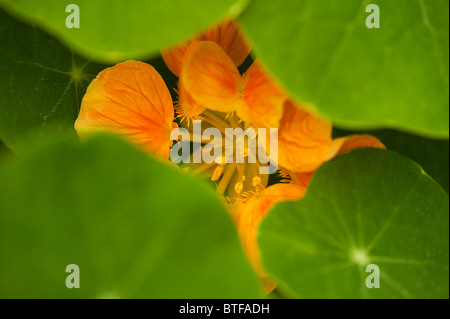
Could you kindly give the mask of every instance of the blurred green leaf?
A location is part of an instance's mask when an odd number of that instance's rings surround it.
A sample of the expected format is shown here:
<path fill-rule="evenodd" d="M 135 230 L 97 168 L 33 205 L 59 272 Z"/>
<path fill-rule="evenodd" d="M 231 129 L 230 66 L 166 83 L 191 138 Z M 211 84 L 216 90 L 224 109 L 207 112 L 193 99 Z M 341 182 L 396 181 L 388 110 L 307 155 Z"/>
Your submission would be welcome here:
<path fill-rule="evenodd" d="M 51 133 L 71 127 L 74 135 L 73 124 L 77 116 L 82 97 L 88 84 L 96 74 L 107 66 L 93 63 L 78 56 L 45 33 L 31 26 L 19 22 L 0 9 L 0 97 L 0 137 L 9 148 L 19 155 L 22 151 L 22 147 L 25 135 L 28 139 L 38 140 Z"/>
<path fill-rule="evenodd" d="M 8 160 L 10 158 L 14 156 L 14 155 L 9 148 L 8 149 L 0 139 L 0 168 L 3 163 L 4 160 Z"/>
<path fill-rule="evenodd" d="M 352 0 L 302 0 L 298 1 L 252 1 L 239 19 L 254 45 L 257 54 L 271 72 L 298 100 L 315 107 L 341 127 L 352 129 L 394 127 L 424 135 L 448 138 L 449 124 L 449 2 L 445 0 L 395 0 L 356 1 Z M 370 29 L 366 27 L 366 6 L 372 2 L 380 7 L 380 29 Z"/>
<path fill-rule="evenodd" d="M 259 232 L 259 240 L 264 265 L 268 272 L 281 283 L 279 288 L 297 297 L 312 298 L 449 298 L 449 206 L 448 195 L 415 163 L 392 152 L 375 149 L 360 149 L 340 156 L 322 166 L 316 173 L 304 198 L 295 202 L 284 202 L 276 205 L 262 222 Z M 380 288 L 366 288 L 366 279 L 370 272 L 365 272 L 367 264 L 377 264 L 380 270 Z"/>
<path fill-rule="evenodd" d="M 394 151 L 412 160 L 422 166 L 425 172 L 431 176 L 448 194 L 449 190 L 449 140 L 445 139 L 431 139 L 393 130 L 389 130 L 363 131 L 359 132 L 342 130 L 334 128 L 333 133 L 333 137 L 339 137 L 354 134 L 363 134 L 367 133 L 377 137 L 381 140 L 388 150 Z"/>
<path fill-rule="evenodd" d="M 59 0 L 56 5 L 54 0 L 3 0 L 4 7 L 27 20 L 37 23 L 66 43 L 88 56 L 93 56 L 97 60 L 105 62 L 116 62 L 127 59 L 134 59 L 145 58 L 158 52 L 161 48 L 170 46 L 182 41 L 209 26 L 229 16 L 235 16 L 239 14 L 246 4 L 247 0 L 217 0 L 213 1 L 205 0 L 135 0 L 131 1 L 111 0 L 77 0 L 76 2 L 69 0 Z M 66 6 L 75 2 L 80 8 L 80 28 L 66 28 L 66 19 L 70 13 L 66 13 Z"/>
<path fill-rule="evenodd" d="M 232 221 L 224 206 L 212 191 L 200 181 L 185 175 L 175 168 L 151 158 L 123 141 L 110 137 L 97 137 L 80 146 L 69 143 L 52 145 L 3 167 L 0 173 L 0 250 L 1 254 L 0 271 L 2 278 L 0 285 L 0 298 L 257 298 L 262 297 L 258 280 L 244 254 Z M 80 269 L 80 288 L 67 289 L 65 285 L 67 264 L 77 264 Z"/>

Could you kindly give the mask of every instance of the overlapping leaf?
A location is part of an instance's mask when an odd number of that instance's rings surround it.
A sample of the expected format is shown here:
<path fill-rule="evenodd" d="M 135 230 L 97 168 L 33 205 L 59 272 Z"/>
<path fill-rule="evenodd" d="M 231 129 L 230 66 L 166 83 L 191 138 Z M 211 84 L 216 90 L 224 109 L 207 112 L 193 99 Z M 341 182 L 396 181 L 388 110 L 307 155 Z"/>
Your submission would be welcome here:
<path fill-rule="evenodd" d="M 131 1 L 113 0 L 79 0 L 75 2 L 79 7 L 80 28 L 67 28 L 66 20 L 71 12 L 66 12 L 67 5 L 74 3 L 70 0 L 55 1 L 51 0 L 36 1 L 32 0 L 2 0 L 4 6 L 13 13 L 37 23 L 69 45 L 74 47 L 88 57 L 93 56 L 97 60 L 110 63 L 128 59 L 142 59 L 158 53 L 160 49 L 180 42 L 209 26 L 229 16 L 235 16 L 241 12 L 247 1 L 241 0 L 186 0 L 182 1 L 166 0 L 135 0 Z"/>
<path fill-rule="evenodd" d="M 259 283 L 240 245 L 234 226 L 223 205 L 211 190 L 200 182 L 184 175 L 175 168 L 151 158 L 124 142 L 108 137 L 94 139 L 81 146 L 66 143 L 49 146 L 12 164 L 3 166 L 0 172 L 0 249 L 1 253 L 0 272 L 2 276 L 0 283 L 0 297 L 7 298 L 245 298 L 261 298 Z M 80 288 L 67 289 L 65 267 L 74 263 L 80 267 Z"/>
<path fill-rule="evenodd" d="M 431 139 L 394 130 L 383 130 L 369 131 L 370 134 L 380 139 L 389 150 L 394 151 L 412 160 L 421 166 L 428 175 L 430 175 L 448 194 L 449 190 L 449 141 L 446 139 Z M 366 134 L 367 131 L 358 132 L 341 130 L 335 128 L 333 132 L 334 137 L 339 137 L 354 134 Z"/>
<path fill-rule="evenodd" d="M 320 168 L 313 179 L 305 198 L 296 202 L 284 202 L 275 206 L 260 226 L 259 237 L 264 264 L 268 272 L 280 282 L 280 288 L 286 293 L 307 298 L 449 298 L 449 196 L 416 164 L 392 152 L 373 149 L 361 149 L 338 157 Z M 366 266 L 375 263 L 380 269 L 380 288 L 370 288 L 366 286 L 367 273 Z"/>
<path fill-rule="evenodd" d="M 349 128 L 373 128 L 386 126 L 398 128 L 430 136 L 448 137 L 449 125 L 449 2 L 445 0 L 399 0 L 395 1 L 385 0 L 364 1 L 344 0 L 302 0 L 298 1 L 252 1 L 239 19 L 255 47 L 257 54 L 270 70 L 296 98 L 308 104 L 312 104 L 342 127 Z M 366 7 L 370 4 L 378 4 L 380 11 L 380 28 L 369 29 L 366 25 Z"/>
<path fill-rule="evenodd" d="M 12 150 L 17 153 L 21 153 L 24 139 L 38 140 L 46 136 L 50 130 L 53 134 L 59 130 L 73 129 L 73 124 L 77 116 L 82 97 L 89 82 L 101 70 L 106 67 L 89 61 L 80 57 L 45 33 L 29 25 L 19 22 L 4 12 L 0 10 L 0 117 L 0 138 Z"/>

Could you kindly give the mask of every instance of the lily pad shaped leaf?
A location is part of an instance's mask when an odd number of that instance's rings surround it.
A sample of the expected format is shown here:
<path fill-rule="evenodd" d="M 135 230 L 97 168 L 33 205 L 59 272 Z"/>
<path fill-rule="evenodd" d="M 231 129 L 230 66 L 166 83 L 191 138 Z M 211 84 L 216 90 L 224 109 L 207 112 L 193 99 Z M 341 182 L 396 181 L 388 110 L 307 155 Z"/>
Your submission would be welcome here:
<path fill-rule="evenodd" d="M 260 285 L 242 249 L 232 221 L 224 206 L 208 186 L 173 167 L 150 157 L 116 137 L 95 137 L 81 145 L 64 143 L 54 144 L 3 167 L 0 171 L 0 240 L 1 264 L 0 298 L 262 298 Z M 69 265 L 77 265 L 79 269 L 79 289 L 71 286 L 76 283 L 75 272 Z"/>
<path fill-rule="evenodd" d="M 415 163 L 393 152 L 374 149 L 360 149 L 338 157 L 323 165 L 316 173 L 304 198 L 295 202 L 285 202 L 275 205 L 261 225 L 259 231 L 259 241 L 264 265 L 268 273 L 280 282 L 280 290 L 291 296 L 307 298 L 449 298 L 449 196 Z"/>
<path fill-rule="evenodd" d="M 46 33 L 33 26 L 18 21 L 0 8 L 0 138 L 8 148 L 18 155 L 24 152 L 24 144 L 27 140 L 38 141 L 53 134 L 71 129 L 75 137 L 76 135 L 73 124 L 78 114 L 82 98 L 89 83 L 96 74 L 108 66 L 95 63 L 88 59 L 84 59 Z"/>
<path fill-rule="evenodd" d="M 269 71 L 300 101 L 315 107 L 341 127 L 351 129 L 392 127 L 433 137 L 449 137 L 449 1 L 445 0 L 367 0 L 363 1 L 345 0 L 302 0 L 298 1 L 252 1 L 239 18 L 258 55 Z M 369 28 L 375 20 L 379 12 L 379 28 Z M 376 4 L 379 10 L 373 9 Z"/>
<path fill-rule="evenodd" d="M 70 46 L 88 57 L 93 57 L 98 61 L 111 63 L 131 59 L 138 59 L 147 58 L 162 49 L 180 42 L 227 17 L 239 15 L 248 1 L 242 0 L 185 0 L 181 1 L 167 0 L 135 0 L 131 1 L 113 0 L 62 0 L 58 1 L 50 0 L 4 0 L 0 2 L 11 12 L 27 20 L 38 24 Z M 78 13 L 79 28 L 75 27 L 75 16 L 70 16 Z M 78 5 L 75 9 L 73 4 Z"/>

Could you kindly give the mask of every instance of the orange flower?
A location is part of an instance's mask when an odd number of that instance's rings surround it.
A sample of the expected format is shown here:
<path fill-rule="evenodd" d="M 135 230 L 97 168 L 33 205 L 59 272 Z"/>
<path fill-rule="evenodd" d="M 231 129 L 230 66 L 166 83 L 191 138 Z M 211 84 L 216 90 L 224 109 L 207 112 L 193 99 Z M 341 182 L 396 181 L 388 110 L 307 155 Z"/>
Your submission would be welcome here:
<path fill-rule="evenodd" d="M 336 156 L 350 151 L 359 148 L 367 147 L 374 148 L 378 148 L 385 149 L 385 147 L 378 139 L 373 136 L 369 135 L 352 135 L 348 136 L 334 139 L 330 152 L 326 158 L 329 159 Z"/>
<path fill-rule="evenodd" d="M 286 93 L 282 89 L 278 84 L 274 82 L 264 70 L 257 60 L 255 61 L 243 75 L 243 102 L 237 110 L 238 116 L 244 121 L 251 123 L 256 127 L 277 128 L 281 119 L 283 112 L 283 104 L 287 97 Z"/>
<path fill-rule="evenodd" d="M 240 94 L 241 78 L 240 73 L 231 60 L 220 47 L 218 44 L 210 41 L 195 41 L 187 48 L 180 80 L 195 101 L 211 110 L 226 112 L 230 112 L 234 110 Z"/>
<path fill-rule="evenodd" d="M 178 100 L 175 104 L 175 108 L 178 118 L 180 118 L 180 122 L 186 122 L 188 126 L 191 121 L 199 117 L 199 116 L 206 108 L 193 99 L 189 92 L 187 92 L 185 88 L 179 80 L 178 87 Z"/>
<path fill-rule="evenodd" d="M 386 149 L 386 147 L 382 144 L 380 140 L 373 136 L 369 135 L 351 135 L 349 136 L 337 138 L 332 141 L 332 145 L 330 150 L 326 157 L 327 161 L 338 155 L 345 153 L 358 148 L 375 148 Z M 288 172 L 284 172 L 291 177 L 291 183 L 307 187 L 313 176 L 315 171 L 305 172 L 299 172 L 292 171 Z"/>
<path fill-rule="evenodd" d="M 266 291 L 269 292 L 275 288 L 276 284 L 272 282 L 267 276 L 261 264 L 259 249 L 257 243 L 257 230 L 259 225 L 272 207 L 277 203 L 287 200 L 297 200 L 304 196 L 306 188 L 300 185 L 288 184 L 275 184 L 265 188 L 257 182 L 254 182 L 256 190 L 248 198 L 244 198 L 232 206 L 233 214 L 235 217 L 235 221 L 241 241 L 258 276 L 264 279 Z"/>
<path fill-rule="evenodd" d="M 211 27 L 204 32 L 183 43 L 171 48 L 161 51 L 161 54 L 167 66 L 175 75 L 179 77 L 183 64 L 184 57 L 189 44 L 195 41 L 212 41 L 218 44 L 223 49 L 233 62 L 237 66 L 241 65 L 250 52 L 250 48 L 241 33 L 236 21 L 226 21 L 218 25 Z"/>
<path fill-rule="evenodd" d="M 250 48 L 243 37 L 236 21 L 230 20 L 211 27 L 204 32 L 183 43 L 160 52 L 167 66 L 176 76 L 180 77 L 182 68 L 185 64 L 184 60 L 189 48 L 191 51 L 194 47 L 190 45 L 194 41 L 213 41 L 219 45 L 230 59 L 235 66 L 240 66 L 250 52 Z M 178 116 L 181 118 L 181 122 L 186 122 L 188 127 L 191 121 L 198 118 L 205 108 L 202 104 L 194 100 L 184 87 L 183 83 L 181 80 L 178 84 L 179 98 L 176 109 Z M 214 108 L 210 106 L 211 110 Z"/>
<path fill-rule="evenodd" d="M 218 44 L 210 41 L 196 41 L 191 44 L 186 52 L 181 79 L 186 89 L 197 102 L 209 109 L 226 113 L 235 112 L 241 120 L 256 127 L 277 128 L 283 111 L 283 104 L 287 96 L 277 84 L 271 80 L 258 63 L 254 62 L 242 78 L 233 62 L 221 48 Z"/>
<path fill-rule="evenodd" d="M 278 164 L 289 171 L 298 172 L 309 172 L 318 168 L 325 160 L 332 146 L 332 127 L 331 122 L 303 108 L 294 105 L 292 101 L 287 100 L 284 106 L 283 116 L 280 122 L 278 137 Z"/>
<path fill-rule="evenodd" d="M 164 159 L 168 159 L 172 142 L 169 137 L 174 124 L 174 109 L 170 94 L 163 80 L 153 67 L 145 63 L 134 61 L 127 61 L 104 70 L 91 82 L 82 101 L 79 115 L 75 123 L 75 128 L 80 137 L 93 133 L 102 131 L 119 134 L 150 153 Z"/>
<path fill-rule="evenodd" d="M 178 100 L 175 107 L 180 120 L 202 119 L 210 127 L 215 127 L 224 132 L 226 128 L 276 128 L 278 136 L 278 164 L 285 179 L 268 187 L 269 175 L 260 175 L 259 168 L 266 165 L 258 160 L 254 163 L 226 163 L 221 155 L 217 163 L 188 164 L 188 168 L 197 173 L 206 174 L 217 187 L 217 193 L 226 199 L 244 248 L 257 274 L 262 278 L 267 292 L 277 285 L 268 278 L 261 263 L 259 250 L 256 239 L 259 225 L 274 204 L 286 200 L 298 200 L 302 198 L 315 171 L 323 163 L 340 154 L 359 147 L 385 147 L 379 140 L 369 135 L 356 135 L 332 140 L 332 123 L 312 111 L 296 103 L 264 70 L 259 62 L 254 62 L 242 76 L 236 68 L 250 52 L 238 30 L 235 22 L 226 22 L 176 47 L 162 52 L 166 64 L 180 79 L 178 85 Z M 152 154 L 164 159 L 168 159 L 171 145 L 170 133 L 174 123 L 174 108 L 169 92 L 162 79 L 153 67 L 142 62 L 128 61 L 102 71 L 87 89 L 75 127 L 80 136 L 99 131 L 113 132 L 123 136 Z M 198 151 L 208 151 L 202 136 L 202 146 Z M 245 147 L 244 156 L 248 155 Z"/>

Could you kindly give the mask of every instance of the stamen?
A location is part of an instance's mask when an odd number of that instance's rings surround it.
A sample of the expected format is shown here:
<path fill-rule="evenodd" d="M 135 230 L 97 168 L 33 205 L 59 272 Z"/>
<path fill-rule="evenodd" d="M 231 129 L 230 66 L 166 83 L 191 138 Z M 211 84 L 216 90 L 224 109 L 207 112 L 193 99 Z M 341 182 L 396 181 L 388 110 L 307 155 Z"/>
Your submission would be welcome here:
<path fill-rule="evenodd" d="M 239 125 L 237 121 L 236 121 L 234 117 L 235 113 L 235 111 L 230 111 L 232 112 L 227 113 L 225 117 L 225 118 L 229 123 L 231 126 L 235 128 L 239 127 Z"/>
<path fill-rule="evenodd" d="M 240 194 L 242 191 L 244 186 L 242 182 L 237 182 L 235 185 L 234 189 L 237 194 Z"/>
<path fill-rule="evenodd" d="M 244 203 L 245 203 L 256 194 L 255 193 L 254 191 L 247 191 L 240 194 L 240 197 L 236 198 L 236 201 L 243 204 Z"/>
<path fill-rule="evenodd" d="M 232 164 L 230 165 L 226 165 L 224 168 L 224 170 L 223 175 L 217 187 L 217 192 L 219 195 L 223 195 L 236 170 L 236 164 Z"/>
<path fill-rule="evenodd" d="M 260 184 L 261 184 L 261 178 L 258 176 L 254 176 L 256 177 L 253 177 L 252 183 L 253 187 L 255 187 Z"/>
<path fill-rule="evenodd" d="M 255 191 L 258 192 L 262 191 L 266 188 L 265 187 L 262 183 L 262 181 L 260 177 L 258 176 L 254 176 L 252 182 L 253 187 L 255 187 Z"/>
<path fill-rule="evenodd" d="M 211 181 L 215 181 L 219 180 L 222 175 L 224 169 L 223 166 L 217 166 L 214 171 L 211 178 Z"/>
<path fill-rule="evenodd" d="M 220 156 L 217 156 L 214 160 L 215 164 L 216 163 L 218 164 L 216 165 L 223 166 L 226 164 L 226 159 L 224 155 Z"/>
<path fill-rule="evenodd" d="M 227 204 L 232 205 L 234 202 L 234 200 L 228 196 L 224 196 L 225 200 Z"/>
<path fill-rule="evenodd" d="M 210 123 L 213 125 L 217 126 L 217 128 L 224 128 L 222 129 L 229 127 L 229 123 L 226 122 L 218 116 L 209 110 L 205 109 L 202 114 L 204 119 L 206 120 L 207 119 L 212 120 L 212 121 L 217 124 Z"/>
<path fill-rule="evenodd" d="M 212 125 L 218 129 L 224 134 L 225 134 L 225 130 L 226 126 L 223 126 L 219 124 L 219 123 L 212 119 L 206 117 L 202 117 L 202 121 L 203 120 L 208 123 Z"/>
<path fill-rule="evenodd" d="M 213 139 L 212 138 L 208 139 L 204 139 L 202 135 L 200 134 L 189 133 L 191 141 L 199 141 L 200 139 L 201 143 L 207 144 L 213 142 Z M 222 137 L 222 141 L 215 139 L 213 144 L 214 145 L 216 143 L 224 143 L 224 139 Z"/>
<path fill-rule="evenodd" d="M 244 147 L 240 154 L 241 155 L 245 158 L 248 157 L 248 148 L 246 147 Z"/>
<path fill-rule="evenodd" d="M 176 115 L 176 118 L 180 119 L 180 122 L 186 122 L 187 129 L 188 128 L 189 128 L 191 123 L 197 118 L 187 114 L 182 106 L 179 101 L 176 101 L 174 104 L 175 111 Z"/>

